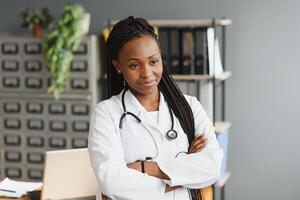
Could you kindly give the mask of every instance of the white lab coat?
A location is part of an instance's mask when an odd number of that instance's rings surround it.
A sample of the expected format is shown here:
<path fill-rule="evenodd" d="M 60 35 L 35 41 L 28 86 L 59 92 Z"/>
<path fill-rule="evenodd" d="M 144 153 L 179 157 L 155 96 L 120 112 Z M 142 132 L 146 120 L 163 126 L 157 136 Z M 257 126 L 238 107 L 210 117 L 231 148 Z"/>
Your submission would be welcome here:
<path fill-rule="evenodd" d="M 139 123 L 131 116 L 127 115 L 124 119 L 123 124 L 123 128 L 119 130 L 119 121 L 121 116 L 124 112 L 122 106 L 121 97 L 121 93 L 101 102 L 96 105 L 92 114 L 90 123 L 89 142 L 88 147 L 92 165 L 94 171 L 100 187 L 104 194 L 115 200 L 188 200 L 189 196 L 186 188 L 202 188 L 213 184 L 219 176 L 223 154 L 217 142 L 213 126 L 206 113 L 199 102 L 195 97 L 185 95 L 188 102 L 191 107 L 194 114 L 196 136 L 204 132 L 208 140 L 207 146 L 200 152 L 192 154 L 178 153 L 183 151 L 187 152 L 188 148 L 188 142 L 186 134 L 184 133 L 176 116 L 174 114 L 174 128 L 178 133 L 177 139 L 173 140 L 167 139 L 166 133 L 171 127 L 171 120 L 167 104 L 162 93 L 160 93 L 160 97 L 158 119 L 158 123 L 149 118 L 148 113 L 129 90 L 125 94 L 125 103 L 127 111 L 132 112 L 140 118 L 143 123 Z M 145 159 L 146 156 L 154 157 L 160 168 L 171 180 L 160 179 L 140 172 L 127 167 L 127 163 Z M 166 183 L 172 186 L 179 185 L 184 186 L 171 192 L 165 193 L 165 187 Z M 153 140 L 156 141 L 157 149 Z"/>

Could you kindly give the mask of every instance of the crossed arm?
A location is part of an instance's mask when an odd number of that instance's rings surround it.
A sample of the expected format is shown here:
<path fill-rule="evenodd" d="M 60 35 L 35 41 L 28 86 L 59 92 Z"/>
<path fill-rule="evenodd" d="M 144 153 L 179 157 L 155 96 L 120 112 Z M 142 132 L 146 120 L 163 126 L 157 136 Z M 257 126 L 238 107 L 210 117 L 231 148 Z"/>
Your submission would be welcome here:
<path fill-rule="evenodd" d="M 170 180 L 170 178 L 161 170 L 156 162 L 152 161 L 147 161 L 145 162 L 144 163 L 144 170 L 148 175 L 156 177 L 162 179 Z M 191 144 L 189 149 L 188 154 L 199 152 L 204 149 L 207 144 L 207 139 L 203 136 L 206 134 L 201 134 L 195 138 Z M 138 162 L 134 162 L 130 163 L 127 164 L 127 167 L 141 172 L 142 170 L 141 163 L 139 160 Z M 182 187 L 180 186 L 173 186 L 173 187 L 166 184 L 165 193 L 175 190 L 177 188 Z M 102 199 L 105 200 L 109 200 L 108 196 L 102 195 Z"/>
<path fill-rule="evenodd" d="M 156 177 L 162 179 L 170 180 L 170 178 L 159 168 L 158 164 L 154 161 L 147 161 L 145 162 L 144 163 L 144 170 L 148 175 Z M 203 136 L 206 134 L 201 134 L 195 138 L 191 144 L 189 149 L 188 154 L 199 152 L 205 147 L 207 143 L 207 139 Z M 141 163 L 140 161 L 138 162 L 133 162 L 126 165 L 130 168 L 141 172 L 142 171 L 141 167 Z M 172 187 L 168 185 L 166 185 L 165 192 L 168 192 L 182 186 L 176 186 Z"/>

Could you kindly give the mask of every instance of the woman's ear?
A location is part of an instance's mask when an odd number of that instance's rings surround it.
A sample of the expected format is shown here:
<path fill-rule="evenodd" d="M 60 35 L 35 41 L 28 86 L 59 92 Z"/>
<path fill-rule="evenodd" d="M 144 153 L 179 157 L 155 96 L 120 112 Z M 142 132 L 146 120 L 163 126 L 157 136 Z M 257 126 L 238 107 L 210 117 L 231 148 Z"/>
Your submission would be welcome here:
<path fill-rule="evenodd" d="M 118 61 L 114 60 L 112 60 L 112 64 L 113 64 L 118 74 L 121 74 L 121 71 L 119 66 Z"/>

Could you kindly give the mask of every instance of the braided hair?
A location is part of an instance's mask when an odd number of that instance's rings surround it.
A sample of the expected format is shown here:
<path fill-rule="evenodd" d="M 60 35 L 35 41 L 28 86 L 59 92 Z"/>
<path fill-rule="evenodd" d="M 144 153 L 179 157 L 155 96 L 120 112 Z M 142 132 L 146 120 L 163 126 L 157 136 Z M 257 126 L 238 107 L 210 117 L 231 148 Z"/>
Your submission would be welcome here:
<path fill-rule="evenodd" d="M 132 16 L 120 21 L 115 25 L 110 33 L 106 43 L 107 58 L 108 74 L 108 92 L 109 97 L 119 94 L 124 88 L 128 87 L 124 82 L 124 77 L 120 74 L 118 74 L 115 68 L 112 63 L 112 60 L 117 60 L 121 49 L 125 43 L 136 38 L 145 36 L 149 36 L 156 40 L 157 44 L 159 46 L 159 41 L 154 29 L 145 19 L 141 18 L 136 18 Z M 162 92 L 168 104 L 175 115 L 178 119 L 180 123 L 182 128 L 187 135 L 188 140 L 190 145 L 195 137 L 195 127 L 193 113 L 189 105 L 184 96 L 167 70 L 163 59 L 163 70 L 162 77 L 158 85 L 159 90 Z M 191 200 L 197 200 L 202 199 L 200 194 L 198 190 L 189 189 Z"/>

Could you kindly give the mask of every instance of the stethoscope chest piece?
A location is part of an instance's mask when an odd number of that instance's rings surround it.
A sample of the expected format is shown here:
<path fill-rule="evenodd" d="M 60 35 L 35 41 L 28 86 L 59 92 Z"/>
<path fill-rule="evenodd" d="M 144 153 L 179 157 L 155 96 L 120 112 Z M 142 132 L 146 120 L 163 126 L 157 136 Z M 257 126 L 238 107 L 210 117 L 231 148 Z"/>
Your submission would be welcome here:
<path fill-rule="evenodd" d="M 166 135 L 167 135 L 167 138 L 171 140 L 176 139 L 178 135 L 176 131 L 172 129 L 173 130 L 169 130 Z"/>

